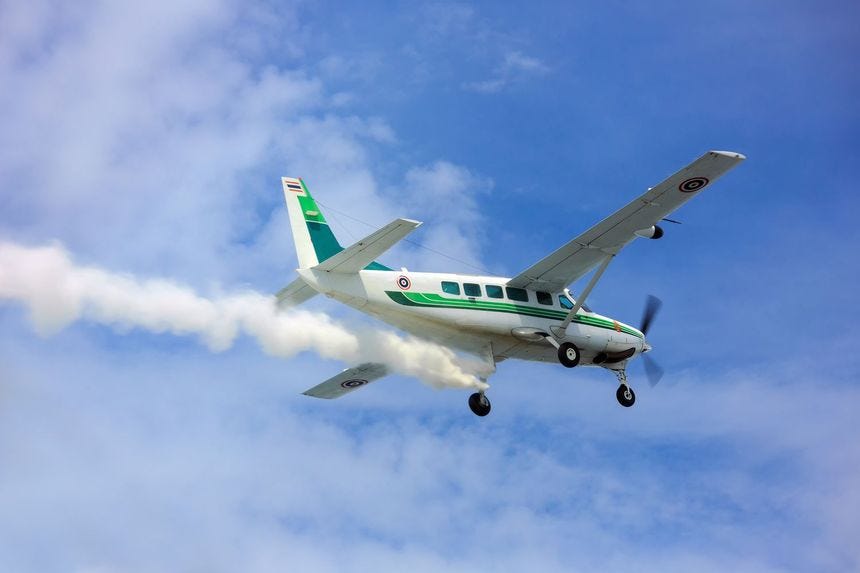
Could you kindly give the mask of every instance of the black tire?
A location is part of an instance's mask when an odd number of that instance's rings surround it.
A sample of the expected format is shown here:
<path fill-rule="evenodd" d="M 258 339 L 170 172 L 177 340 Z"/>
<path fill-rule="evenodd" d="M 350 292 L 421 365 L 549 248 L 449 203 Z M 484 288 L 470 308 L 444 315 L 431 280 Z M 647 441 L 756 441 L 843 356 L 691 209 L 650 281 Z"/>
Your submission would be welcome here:
<path fill-rule="evenodd" d="M 616 392 L 616 397 L 620 405 L 627 407 L 631 407 L 635 402 L 635 394 L 633 390 L 628 386 L 621 384 Z"/>
<path fill-rule="evenodd" d="M 580 361 L 580 351 L 574 344 L 567 342 L 560 344 L 558 351 L 558 358 L 560 363 L 567 368 L 572 368 L 578 365 Z"/>
<path fill-rule="evenodd" d="M 474 414 L 480 417 L 483 417 L 489 414 L 491 410 L 491 405 L 489 399 L 484 395 L 480 393 L 474 393 L 468 398 L 468 403 L 470 408 Z"/>

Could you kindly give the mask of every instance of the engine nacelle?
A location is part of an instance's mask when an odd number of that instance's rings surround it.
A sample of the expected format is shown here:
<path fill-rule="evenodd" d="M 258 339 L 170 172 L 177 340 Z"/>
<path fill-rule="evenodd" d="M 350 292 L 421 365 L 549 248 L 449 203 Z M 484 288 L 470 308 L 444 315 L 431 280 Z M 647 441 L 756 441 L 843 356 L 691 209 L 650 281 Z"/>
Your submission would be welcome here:
<path fill-rule="evenodd" d="M 659 239 L 664 235 L 664 231 L 659 225 L 654 225 L 648 228 L 636 231 L 634 234 L 640 237 L 651 239 Z"/>
<path fill-rule="evenodd" d="M 631 357 L 635 352 L 635 348 L 630 348 L 620 352 L 601 352 L 597 354 L 593 360 L 593 364 L 612 364 L 620 362 Z"/>

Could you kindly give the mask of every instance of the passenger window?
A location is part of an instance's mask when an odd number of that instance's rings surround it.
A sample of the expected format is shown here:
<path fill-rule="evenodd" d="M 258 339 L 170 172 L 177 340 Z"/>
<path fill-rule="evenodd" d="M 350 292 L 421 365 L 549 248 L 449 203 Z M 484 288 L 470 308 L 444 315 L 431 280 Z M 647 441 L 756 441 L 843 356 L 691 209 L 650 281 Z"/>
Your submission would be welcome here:
<path fill-rule="evenodd" d="M 441 282 L 443 292 L 450 294 L 456 295 L 460 295 L 460 290 L 459 283 L 455 282 L 447 281 L 443 281 Z"/>
<path fill-rule="evenodd" d="M 562 307 L 569 310 L 573 308 L 573 304 L 570 300 L 569 298 L 564 295 L 559 295 L 559 302 Z"/>
<path fill-rule="evenodd" d="M 506 291 L 507 297 L 511 300 L 524 302 L 528 302 L 528 292 L 524 289 L 512 287 L 506 287 Z"/>
<path fill-rule="evenodd" d="M 552 295 L 549 293 L 540 291 L 536 291 L 537 301 L 539 304 L 552 306 L 553 304 Z"/>
<path fill-rule="evenodd" d="M 481 296 L 481 290 L 480 285 L 472 283 L 464 283 L 463 286 L 465 295 L 471 297 L 477 297 Z"/>
<path fill-rule="evenodd" d="M 503 290 L 501 286 L 493 285 L 486 285 L 485 288 L 487 297 L 499 299 L 503 298 Z"/>

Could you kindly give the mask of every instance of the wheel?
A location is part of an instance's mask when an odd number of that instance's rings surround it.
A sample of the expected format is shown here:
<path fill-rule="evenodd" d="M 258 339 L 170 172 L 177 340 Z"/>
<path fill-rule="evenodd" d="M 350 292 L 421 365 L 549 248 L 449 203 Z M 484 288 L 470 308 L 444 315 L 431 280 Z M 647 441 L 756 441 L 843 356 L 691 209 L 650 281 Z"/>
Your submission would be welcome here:
<path fill-rule="evenodd" d="M 635 394 L 633 390 L 628 386 L 623 384 L 619 386 L 616 392 L 616 397 L 618 401 L 622 406 L 627 407 L 632 406 L 635 402 Z"/>
<path fill-rule="evenodd" d="M 580 360 L 580 353 L 578 348 L 574 344 L 567 342 L 560 344 L 558 351 L 558 359 L 563 366 L 570 368 L 577 366 Z"/>
<path fill-rule="evenodd" d="M 468 403 L 470 408 L 475 415 L 482 417 L 490 413 L 491 407 L 490 401 L 488 399 L 483 393 L 473 393 L 469 398 Z"/>

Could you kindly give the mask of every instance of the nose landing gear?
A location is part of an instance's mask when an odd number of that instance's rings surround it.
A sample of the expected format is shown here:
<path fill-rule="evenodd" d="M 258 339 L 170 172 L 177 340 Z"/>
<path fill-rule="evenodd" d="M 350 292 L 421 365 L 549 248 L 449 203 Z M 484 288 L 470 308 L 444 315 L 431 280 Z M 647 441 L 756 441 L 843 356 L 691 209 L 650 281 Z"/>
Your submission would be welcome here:
<path fill-rule="evenodd" d="M 627 382 L 626 373 L 624 370 L 616 370 L 615 373 L 620 384 L 616 392 L 616 397 L 620 405 L 627 407 L 631 407 L 635 402 L 635 393 L 629 386 Z"/>
<path fill-rule="evenodd" d="M 635 402 L 635 394 L 632 389 L 628 386 L 622 384 L 618 388 L 616 392 L 616 397 L 619 403 L 620 404 L 625 407 L 631 407 Z"/>

